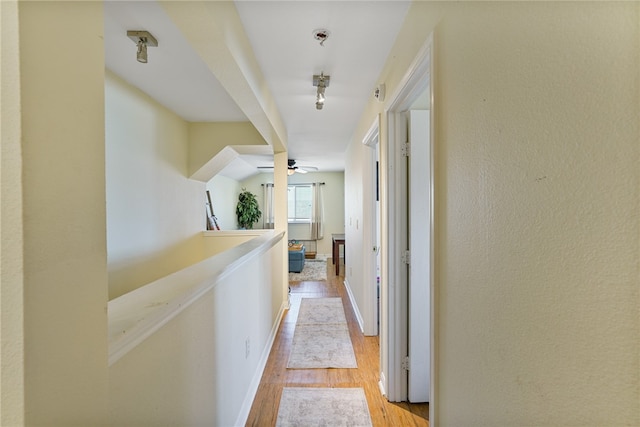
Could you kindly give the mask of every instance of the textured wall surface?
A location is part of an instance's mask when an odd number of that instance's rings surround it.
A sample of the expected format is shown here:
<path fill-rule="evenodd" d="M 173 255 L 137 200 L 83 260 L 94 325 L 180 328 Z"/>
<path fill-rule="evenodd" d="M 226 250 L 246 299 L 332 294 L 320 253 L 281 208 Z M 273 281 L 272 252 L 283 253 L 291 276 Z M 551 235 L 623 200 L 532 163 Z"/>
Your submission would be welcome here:
<path fill-rule="evenodd" d="M 395 93 L 418 50 L 432 32 L 434 37 L 435 188 L 436 240 L 436 357 L 438 365 L 434 407 L 437 425 L 456 426 L 479 425 L 503 426 L 526 425 L 640 425 L 640 320 L 639 305 L 640 269 L 640 126 L 640 16 L 638 3 L 505 2 L 415 2 L 380 79 L 386 83 L 388 95 Z M 384 106 L 370 102 L 358 128 L 361 136 Z M 386 119 L 383 114 L 381 141 L 386 146 Z"/>
<path fill-rule="evenodd" d="M 0 300 L 0 335 L 2 342 L 0 357 L 0 425 L 24 425 L 24 346 L 23 285 L 24 274 L 23 263 L 23 227 L 21 142 L 19 43 L 18 7 L 16 2 L 0 2 L 1 55 L 0 124 L 1 128 L 0 161 Z"/>
<path fill-rule="evenodd" d="M 439 305 L 440 414 L 443 425 L 463 425 L 474 419 L 476 425 L 622 425 L 639 423 L 639 325 L 638 300 L 639 224 L 638 62 L 639 58 L 637 4 L 520 4 L 465 4 L 446 13 L 436 30 L 437 58 L 437 182 Z"/>
<path fill-rule="evenodd" d="M 106 309 L 107 297 L 105 207 L 104 57 L 102 31 L 103 13 L 102 5 L 97 3 L 37 2 L 19 2 L 22 177 L 24 280 L 23 284 L 24 346 L 24 397 L 25 425 L 107 425 L 107 374 Z M 82 62 L 78 60 L 78 51 L 82 51 Z"/>

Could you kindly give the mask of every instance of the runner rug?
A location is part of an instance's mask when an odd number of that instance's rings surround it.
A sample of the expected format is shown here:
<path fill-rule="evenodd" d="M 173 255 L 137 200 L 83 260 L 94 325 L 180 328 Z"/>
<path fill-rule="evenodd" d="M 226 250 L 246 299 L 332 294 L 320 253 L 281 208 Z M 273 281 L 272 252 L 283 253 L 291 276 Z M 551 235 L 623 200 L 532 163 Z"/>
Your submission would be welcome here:
<path fill-rule="evenodd" d="M 293 272 L 289 272 L 289 281 L 318 281 L 327 280 L 327 263 L 326 259 L 307 259 L 301 272 L 297 273 Z"/>
<path fill-rule="evenodd" d="M 299 387 L 297 388 L 284 388 L 279 407 L 276 426 L 280 427 L 299 426 L 309 427 L 314 426 L 341 426 L 357 427 L 373 426 L 363 388 L 309 388 Z"/>
<path fill-rule="evenodd" d="M 293 338 L 292 347 L 287 367 L 294 369 L 329 368 L 357 368 L 356 360 L 348 329 L 347 323 L 341 298 L 302 298 Z"/>

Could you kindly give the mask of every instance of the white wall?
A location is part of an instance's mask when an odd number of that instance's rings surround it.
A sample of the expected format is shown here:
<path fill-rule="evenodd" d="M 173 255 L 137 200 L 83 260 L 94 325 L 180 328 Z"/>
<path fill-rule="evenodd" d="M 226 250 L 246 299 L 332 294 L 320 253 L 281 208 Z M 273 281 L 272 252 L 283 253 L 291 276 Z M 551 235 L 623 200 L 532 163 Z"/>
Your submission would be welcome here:
<path fill-rule="evenodd" d="M 236 209 L 238 201 L 238 197 L 242 189 L 241 184 L 236 180 L 219 175 L 217 175 L 207 183 L 206 187 L 210 192 L 215 215 L 216 215 L 221 230 L 238 230 L 237 222 Z"/>
<path fill-rule="evenodd" d="M 340 234 L 345 232 L 344 208 L 345 204 L 345 180 L 343 172 L 310 172 L 306 174 L 296 174 L 288 176 L 288 184 L 303 183 L 324 182 L 325 229 L 324 238 L 317 242 L 317 253 L 332 256 L 332 241 L 331 234 Z M 273 183 L 273 174 L 260 173 L 242 182 L 242 186 L 256 194 L 261 207 L 263 206 L 263 196 L 261 183 Z M 305 224 L 288 224 L 288 240 L 309 240 L 310 236 L 309 226 Z"/>
<path fill-rule="evenodd" d="M 206 228 L 205 215 L 205 183 L 187 179 L 188 153 L 188 134 L 187 123 L 111 73 L 107 73 L 105 81 L 107 220 L 107 237 L 109 284 L 109 297 L 113 298 L 191 264 L 200 257 L 200 232 Z"/>
<path fill-rule="evenodd" d="M 473 2 L 441 3 L 414 2 L 380 81 L 386 82 L 388 96 L 398 90 L 401 79 L 429 34 L 434 31 L 435 70 L 436 264 L 436 399 L 433 403 L 437 425 L 640 425 L 639 389 L 640 317 L 638 302 L 640 246 L 640 173 L 639 116 L 640 11 L 638 3 L 573 3 L 559 2 L 477 3 Z M 352 145 L 357 145 L 383 105 L 369 104 Z M 352 165 L 359 151 L 352 148 L 347 163 Z M 347 208 L 347 217 L 359 215 L 358 207 Z M 386 144 L 386 124 L 383 116 L 381 139 Z"/>
<path fill-rule="evenodd" d="M 349 166 L 345 171 L 345 244 L 345 256 L 348 261 L 345 266 L 345 280 L 357 304 L 357 312 L 361 314 L 364 310 L 365 304 L 365 289 L 364 268 L 358 268 L 367 264 L 364 257 L 371 253 L 364 245 L 363 235 L 370 232 L 368 218 L 372 213 L 364 208 L 363 201 L 364 181 L 370 177 L 364 177 L 364 162 L 369 160 L 370 148 L 360 142 L 351 143 L 346 154 L 347 158 L 346 162 Z"/>

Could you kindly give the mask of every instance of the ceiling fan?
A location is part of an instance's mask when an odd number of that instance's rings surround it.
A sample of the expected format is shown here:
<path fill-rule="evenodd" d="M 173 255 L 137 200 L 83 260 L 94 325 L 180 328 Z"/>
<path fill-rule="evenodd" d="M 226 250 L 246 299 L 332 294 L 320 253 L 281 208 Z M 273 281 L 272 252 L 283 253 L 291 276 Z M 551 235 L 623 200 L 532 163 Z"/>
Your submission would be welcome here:
<path fill-rule="evenodd" d="M 300 173 L 305 174 L 310 171 L 317 171 L 317 167 L 307 166 L 296 166 L 296 160 L 292 159 L 288 159 L 288 169 L 287 173 L 288 175 L 292 175 L 295 173 Z"/>
<path fill-rule="evenodd" d="M 311 171 L 317 171 L 317 167 L 307 166 L 296 166 L 296 160 L 292 159 L 288 159 L 288 169 L 287 174 L 292 175 L 295 173 L 300 173 L 305 174 Z M 263 170 L 273 170 L 273 166 L 266 167 L 258 167 L 258 169 Z"/>

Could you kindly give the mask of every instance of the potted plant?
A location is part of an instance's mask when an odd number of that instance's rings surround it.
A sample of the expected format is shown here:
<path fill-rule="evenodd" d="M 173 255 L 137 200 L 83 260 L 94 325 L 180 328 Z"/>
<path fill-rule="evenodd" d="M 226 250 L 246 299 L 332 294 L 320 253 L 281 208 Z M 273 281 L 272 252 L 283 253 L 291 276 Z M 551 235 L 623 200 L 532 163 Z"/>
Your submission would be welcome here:
<path fill-rule="evenodd" d="M 261 212 L 259 209 L 259 205 L 255 194 L 254 194 L 244 188 L 239 195 L 239 200 L 237 205 L 236 212 L 239 227 L 242 229 L 253 229 L 253 224 L 259 220 L 261 216 Z"/>

